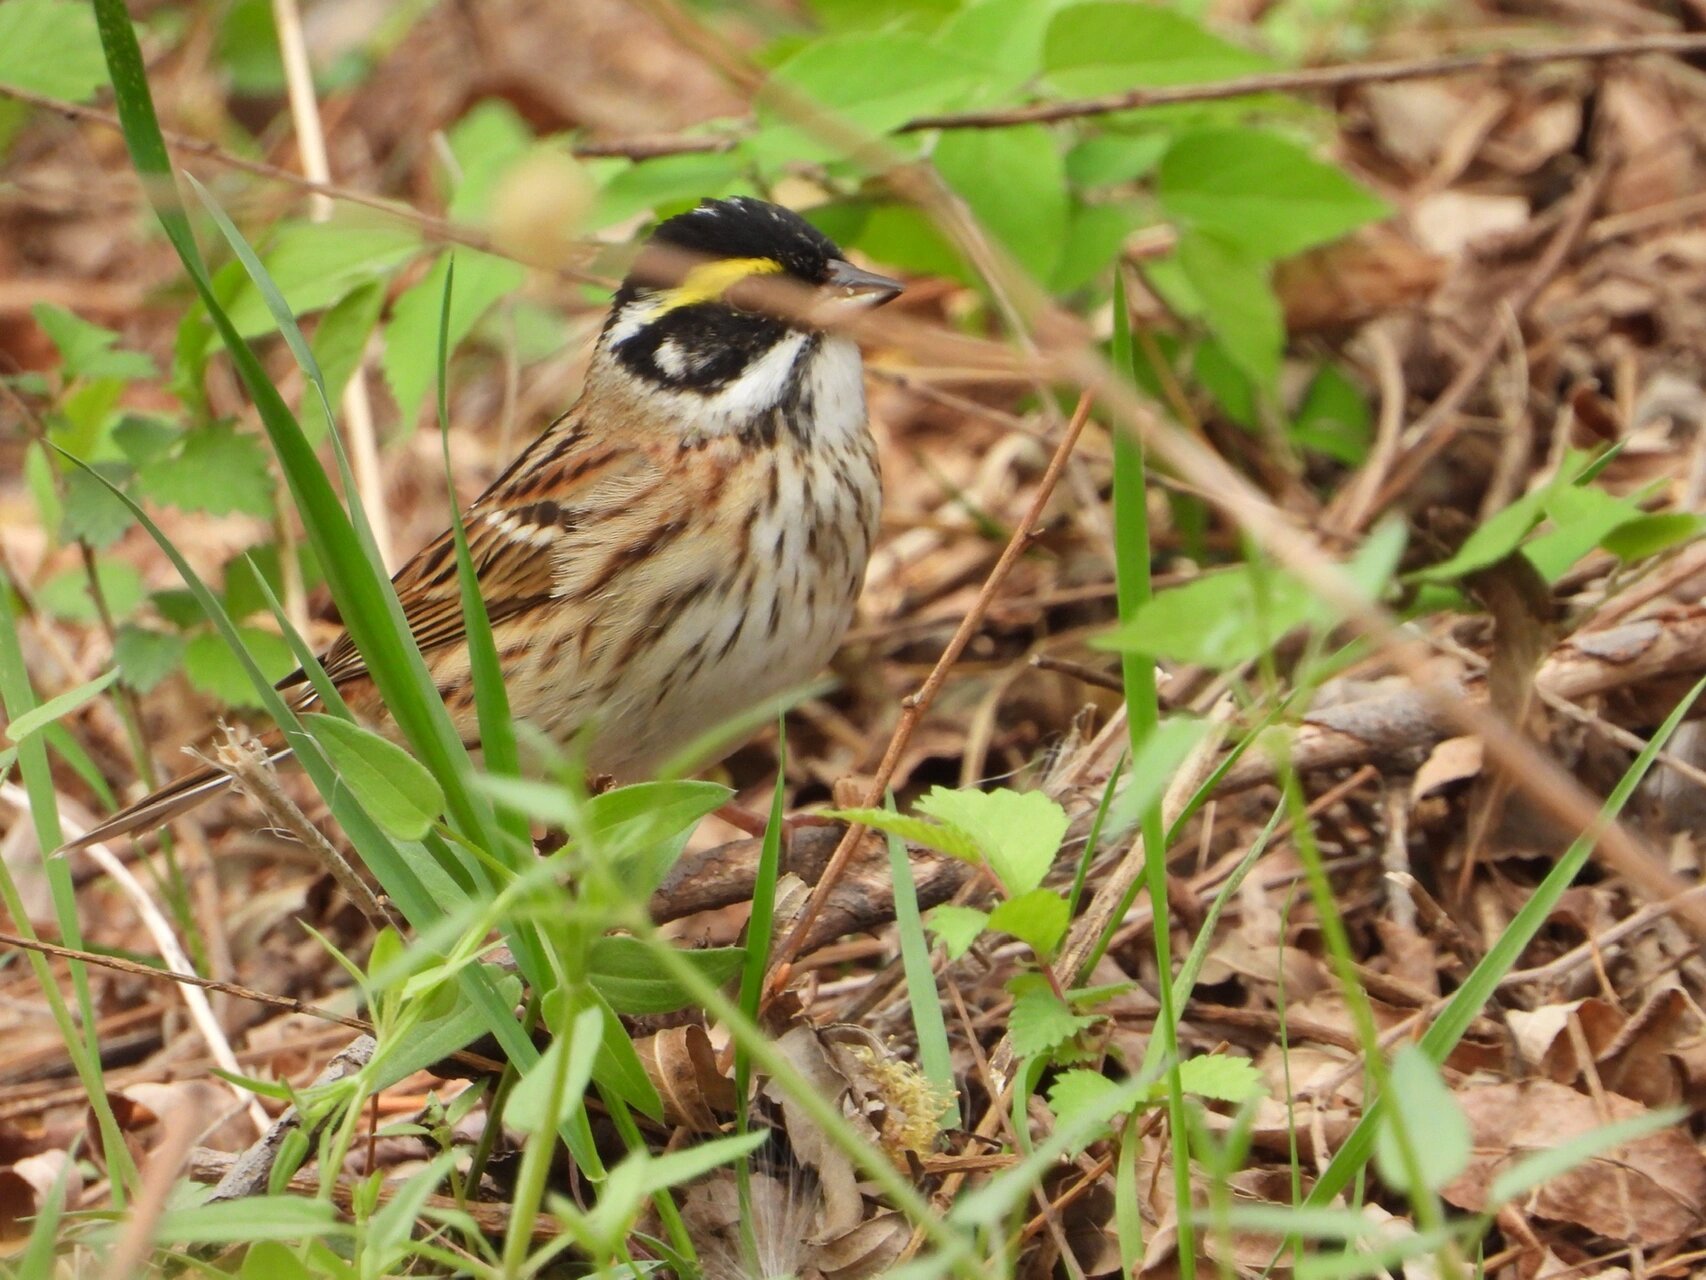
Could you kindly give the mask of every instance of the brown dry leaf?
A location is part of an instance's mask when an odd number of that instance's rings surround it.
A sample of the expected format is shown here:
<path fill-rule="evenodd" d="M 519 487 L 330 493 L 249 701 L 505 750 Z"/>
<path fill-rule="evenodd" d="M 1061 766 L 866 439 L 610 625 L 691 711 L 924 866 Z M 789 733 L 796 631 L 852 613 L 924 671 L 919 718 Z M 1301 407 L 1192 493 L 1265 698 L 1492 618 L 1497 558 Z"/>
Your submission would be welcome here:
<path fill-rule="evenodd" d="M 83 1193 L 83 1177 L 77 1164 L 66 1151 L 55 1150 L 24 1158 L 0 1171 L 0 1246 L 30 1238 L 32 1224 L 28 1221 L 41 1211 L 58 1179 L 65 1176 L 64 1206 L 75 1205 Z"/>
<path fill-rule="evenodd" d="M 1579 1059 L 1569 1034 L 1571 1016 L 1578 1018 L 1589 1047 L 1596 1060 L 1604 1049 L 1611 1044 L 1625 1023 L 1624 1014 L 1606 1001 L 1591 998 L 1572 1002 L 1547 1005 L 1535 1010 L 1513 1010 L 1505 1016 L 1522 1059 L 1537 1068 L 1548 1078 L 1560 1084 L 1570 1084 L 1580 1078 L 1584 1065 Z"/>
<path fill-rule="evenodd" d="M 1682 990 L 1673 987 L 1657 991 L 1623 1026 L 1613 1042 L 1604 1047 L 1599 1060 L 1599 1075 L 1606 1088 L 1652 1107 L 1674 1105 L 1682 1100 L 1686 1082 L 1684 1066 L 1672 1052 L 1701 1031 L 1697 1009 Z"/>
<path fill-rule="evenodd" d="M 715 1050 L 704 1027 L 695 1024 L 664 1030 L 635 1042 L 635 1048 L 646 1072 L 663 1101 L 665 1121 L 703 1135 L 721 1132 L 720 1117 L 733 1114 L 736 1100 L 733 1082 L 718 1070 Z"/>
<path fill-rule="evenodd" d="M 1706 1160 L 1684 1132 L 1673 1128 L 1618 1147 L 1548 1182 L 1530 1195 L 1522 1208 L 1529 1216 L 1582 1227 L 1610 1240 L 1627 1240 L 1648 1248 L 1671 1246 L 1699 1228 L 1706 1215 Z M 1509 1165 L 1529 1155 L 1609 1123 L 1645 1114 L 1648 1108 L 1615 1094 L 1606 1095 L 1608 1114 L 1601 1115 L 1593 1099 L 1549 1080 L 1470 1087 L 1455 1095 L 1471 1123 L 1475 1147 L 1470 1169 L 1442 1191 L 1449 1203 L 1472 1212 L 1484 1211 L 1491 1182 Z"/>
<path fill-rule="evenodd" d="M 1447 739 L 1433 749 L 1416 773 L 1411 786 L 1411 802 L 1417 801 L 1452 784 L 1480 776 L 1484 760 L 1484 743 L 1478 736 L 1460 736 Z"/>

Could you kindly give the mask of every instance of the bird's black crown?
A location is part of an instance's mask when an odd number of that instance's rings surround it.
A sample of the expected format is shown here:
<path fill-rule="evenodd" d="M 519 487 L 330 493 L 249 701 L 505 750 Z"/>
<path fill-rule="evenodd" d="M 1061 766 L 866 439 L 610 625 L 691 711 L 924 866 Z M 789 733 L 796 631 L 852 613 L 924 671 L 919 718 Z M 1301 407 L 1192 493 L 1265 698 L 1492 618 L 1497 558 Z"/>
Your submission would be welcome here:
<path fill-rule="evenodd" d="M 747 196 L 724 199 L 706 199 L 697 207 L 660 223 L 649 242 L 712 259 L 768 259 L 779 263 L 788 274 L 812 286 L 825 283 L 831 262 L 844 256 L 830 239 L 793 210 Z"/>

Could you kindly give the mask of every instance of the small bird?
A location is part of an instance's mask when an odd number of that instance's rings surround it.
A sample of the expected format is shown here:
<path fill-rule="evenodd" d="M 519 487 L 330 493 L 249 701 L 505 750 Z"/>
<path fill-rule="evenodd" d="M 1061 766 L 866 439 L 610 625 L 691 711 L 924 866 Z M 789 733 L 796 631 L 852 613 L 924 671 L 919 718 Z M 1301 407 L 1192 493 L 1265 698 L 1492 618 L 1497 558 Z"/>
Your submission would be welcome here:
<path fill-rule="evenodd" d="M 577 403 L 543 432 L 464 513 L 463 520 L 514 716 L 562 743 L 585 734 L 587 769 L 627 781 L 640 777 L 708 730 L 813 676 L 827 662 L 849 625 L 878 527 L 882 478 L 868 425 L 860 353 L 852 339 L 820 327 L 825 312 L 878 306 L 900 293 L 901 283 L 852 265 L 832 242 L 797 213 L 759 199 L 711 199 L 658 225 L 613 299 Z M 404 613 L 454 723 L 471 746 L 479 737 L 453 537 L 446 529 L 392 578 Z M 159 826 L 224 789 L 227 775 L 205 768 L 163 787 L 70 843 L 72 848 Z M 360 655 L 346 632 L 325 651 L 321 664 L 357 716 L 383 728 L 386 714 Z M 809 305 L 758 309 L 750 296 L 768 282 Z M 305 711 L 318 701 L 300 670 L 279 683 Z M 275 730 L 269 743 L 276 758 L 288 754 Z"/>

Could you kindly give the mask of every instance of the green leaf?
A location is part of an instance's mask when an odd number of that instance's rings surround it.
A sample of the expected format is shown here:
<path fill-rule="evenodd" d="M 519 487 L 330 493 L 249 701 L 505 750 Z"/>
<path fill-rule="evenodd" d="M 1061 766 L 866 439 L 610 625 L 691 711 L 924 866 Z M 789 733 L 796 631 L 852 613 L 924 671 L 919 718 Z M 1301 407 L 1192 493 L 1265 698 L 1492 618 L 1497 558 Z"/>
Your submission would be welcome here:
<path fill-rule="evenodd" d="M 184 655 L 185 671 L 193 687 L 232 707 L 258 707 L 260 703 L 252 682 L 240 660 L 217 633 L 205 632 L 189 640 Z M 292 671 L 296 664 L 287 642 L 276 633 L 251 627 L 238 627 L 237 631 L 250 655 L 268 680 L 277 680 Z"/>
<path fill-rule="evenodd" d="M 448 252 L 437 259 L 428 273 L 397 300 L 387 330 L 382 366 L 406 426 L 412 426 L 437 378 L 437 341 L 449 259 Z M 453 350 L 492 305 L 523 282 L 524 268 L 513 262 L 477 251 L 459 250 L 456 259 L 456 282 L 448 323 L 448 344 Z"/>
<path fill-rule="evenodd" d="M 52 697 L 14 718 L 5 730 L 6 739 L 18 744 L 37 731 L 71 713 L 100 694 L 118 678 L 119 672 L 116 667 L 89 681 Z"/>
<path fill-rule="evenodd" d="M 944 946 L 950 959 L 956 960 L 964 956 L 973 944 L 988 928 L 989 914 L 977 909 L 953 904 L 945 904 L 932 909 L 927 921 L 927 927 Z"/>
<path fill-rule="evenodd" d="M 112 440 L 133 467 L 140 467 L 164 457 L 181 437 L 182 429 L 175 423 L 147 415 L 126 413 L 114 427 L 111 434 Z"/>
<path fill-rule="evenodd" d="M 119 626 L 115 640 L 113 657 L 125 683 L 140 694 L 149 692 L 181 665 L 186 645 L 184 638 L 176 633 L 158 631 L 127 623 Z"/>
<path fill-rule="evenodd" d="M 825 811 L 825 816 L 866 826 L 960 860 L 975 863 L 981 861 L 981 851 L 974 838 L 954 825 L 937 823 L 883 809 L 856 808 Z"/>
<path fill-rule="evenodd" d="M 176 454 L 151 462 L 138 470 L 137 483 L 140 494 L 157 502 L 216 515 L 234 512 L 265 517 L 273 512 L 273 484 L 266 448 L 259 438 L 238 432 L 232 425 L 216 424 L 186 432 Z"/>
<path fill-rule="evenodd" d="M 1324 365 L 1312 381 L 1289 433 L 1296 445 L 1350 466 L 1361 465 L 1367 456 L 1372 436 L 1372 419 L 1367 397 L 1346 375 L 1333 365 Z"/>
<path fill-rule="evenodd" d="M 1126 3 L 1122 0 L 1092 0 L 1062 9 L 1050 24 L 1044 41 L 1043 62 L 1049 83 L 1064 96 L 1083 96 L 1116 93 L 1138 87 L 1181 84 L 1228 78 L 1270 69 L 1269 60 L 1213 36 L 1187 18 L 1156 6 Z"/>
<path fill-rule="evenodd" d="M 43 95 L 75 101 L 84 101 L 107 82 L 107 74 L 93 16 L 88 6 L 75 0 L 9 0 L 0 6 L 0 83 Z"/>
<path fill-rule="evenodd" d="M 1179 235 L 1175 262 L 1199 304 L 1196 311 L 1236 363 L 1260 388 L 1271 390 L 1276 384 L 1286 335 L 1282 310 L 1272 287 L 1270 267 L 1234 244 L 1204 231 L 1188 230 Z"/>
<path fill-rule="evenodd" d="M 901 30 L 874 34 L 855 34 L 814 41 L 776 68 L 769 82 L 775 90 L 761 91 L 758 106 L 759 132 L 752 145 L 755 156 L 765 165 L 780 165 L 833 159 L 841 149 L 792 121 L 799 114 L 787 95 L 801 94 L 863 134 L 883 135 L 916 116 L 945 110 L 960 104 L 981 75 L 981 67 L 921 36 Z"/>
<path fill-rule="evenodd" d="M 1531 540 L 1524 548 L 1525 555 L 1547 582 L 1555 581 L 1597 546 L 1602 538 L 1641 514 L 1637 500 L 1627 497 L 1617 497 L 1591 485 L 1566 486 L 1551 490 L 1544 505 L 1553 530 Z"/>
<path fill-rule="evenodd" d="M 338 404 L 346 387 L 358 368 L 378 321 L 385 294 L 383 282 L 373 281 L 356 288 L 324 313 L 317 324 L 310 347 L 321 368 L 329 399 L 334 406 Z M 301 417 L 305 433 L 314 442 L 320 441 L 331 426 L 317 396 L 307 396 L 304 401 Z"/>
<path fill-rule="evenodd" d="M 833 34 L 898 28 L 926 32 L 933 30 L 957 7 L 958 0 L 809 0 L 809 9 L 825 31 Z"/>
<path fill-rule="evenodd" d="M 330 307 L 362 284 L 387 277 L 421 248 L 416 230 L 397 224 L 364 224 L 334 220 L 327 223 L 290 223 L 279 228 L 263 261 L 294 315 L 300 316 Z M 274 330 L 274 321 L 259 288 L 245 277 L 228 303 L 229 318 L 243 337 L 253 337 Z"/>
<path fill-rule="evenodd" d="M 1180 1062 L 1180 1085 L 1185 1093 L 1201 1098 L 1239 1104 L 1258 1098 L 1267 1092 L 1265 1084 L 1253 1063 L 1246 1059 L 1214 1052 Z"/>
<path fill-rule="evenodd" d="M 988 927 L 1008 934 L 1024 942 L 1043 958 L 1051 958 L 1070 922 L 1066 900 L 1054 890 L 1040 887 L 1000 903 L 989 915 Z"/>
<path fill-rule="evenodd" d="M 287 83 L 272 7 L 268 0 L 236 0 L 226 10 L 219 28 L 217 54 L 234 90 L 246 96 L 283 96 Z"/>
<path fill-rule="evenodd" d="M 401 840 L 415 840 L 424 837 L 445 806 L 444 794 L 431 773 L 400 746 L 351 721 L 324 714 L 305 714 L 302 718 L 310 727 L 342 780 L 382 830 Z"/>
<path fill-rule="evenodd" d="M 1008 983 L 1016 996 L 1009 1016 L 1009 1031 L 1014 1052 L 1022 1059 L 1050 1053 L 1099 1021 L 1098 1016 L 1077 1014 L 1063 1002 L 1040 974 L 1024 974 Z"/>
<path fill-rule="evenodd" d="M 580 1009 L 570 1024 L 552 1038 L 550 1045 L 534 1064 L 526 1070 L 512 1092 L 505 1111 L 506 1123 L 528 1134 L 537 1136 L 560 1127 L 580 1104 L 586 1088 L 592 1079 L 593 1067 L 606 1028 L 601 1007 L 592 1005 Z"/>
<path fill-rule="evenodd" d="M 1127 624 L 1095 640 L 1096 646 L 1223 668 L 1245 661 L 1267 650 L 1292 629 L 1305 624 L 1324 626 L 1338 622 L 1337 611 L 1292 577 L 1273 567 L 1242 565 L 1159 592 L 1136 610 Z M 1346 570 L 1366 600 L 1376 599 L 1396 566 L 1403 547 L 1404 530 L 1393 521 L 1372 533 Z"/>
<path fill-rule="evenodd" d="M 82 540 L 97 550 L 106 548 L 119 539 L 133 523 L 128 509 L 98 480 L 82 470 L 71 470 L 64 478 L 62 533 L 67 541 Z M 98 463 L 94 467 L 117 487 L 127 476 L 127 468 L 111 463 Z"/>
<path fill-rule="evenodd" d="M 689 153 L 629 163 L 603 185 L 587 219 L 587 228 L 597 230 L 670 205 L 747 190 L 742 173 L 747 158 L 735 150 L 720 152 Z"/>
<path fill-rule="evenodd" d="M 669 1013 L 688 1006 L 695 1001 L 672 975 L 672 971 L 658 958 L 653 945 L 628 936 L 605 936 L 594 941 L 587 978 L 618 1014 L 641 1015 Z M 682 955 L 712 984 L 721 985 L 739 972 L 744 956 L 743 948 L 717 948 L 682 951 Z"/>
<path fill-rule="evenodd" d="M 938 142 L 931 157 L 946 183 L 963 197 L 974 216 L 1036 280 L 1047 282 L 1058 264 L 1067 232 L 1069 205 L 1064 163 L 1053 134 L 1040 124 L 1000 129 L 947 130 Z"/>
<path fill-rule="evenodd" d="M 31 308 L 33 317 L 60 353 L 63 373 L 67 378 L 108 377 L 130 380 L 158 377 L 158 371 L 152 360 L 141 352 L 113 349 L 119 337 L 115 332 L 89 322 L 62 308 L 39 302 Z M 4 26 L 5 16 L 19 0 L 13 0 L 0 11 L 0 27 Z"/>
<path fill-rule="evenodd" d="M 1692 540 L 1706 531 L 1706 516 L 1678 513 L 1661 513 L 1640 516 L 1621 524 L 1601 538 L 1599 546 L 1628 563 L 1637 562 Z"/>
<path fill-rule="evenodd" d="M 331 1201 L 282 1196 L 259 1196 L 164 1211 L 154 1226 L 152 1237 L 156 1243 L 209 1245 L 242 1244 L 261 1241 L 297 1241 L 315 1237 L 352 1235 L 354 1228 L 340 1221 Z M 116 1234 L 121 1224 L 115 1224 L 106 1231 Z"/>
<path fill-rule="evenodd" d="M 1079 1068 L 1060 1072 L 1049 1086 L 1047 1092 L 1049 1106 L 1057 1117 L 1067 1117 L 1083 1113 L 1099 1114 L 1103 1105 L 1110 1096 L 1120 1091 L 1119 1086 L 1100 1072 Z"/>
<path fill-rule="evenodd" d="M 1006 789 L 985 792 L 937 787 L 915 804 L 916 810 L 963 830 L 974 839 L 1006 892 L 1014 897 L 1038 887 L 1057 855 L 1070 821 L 1062 806 L 1041 792 L 1018 792 Z"/>
<path fill-rule="evenodd" d="M 1389 1075 L 1386 1118 L 1376 1139 L 1375 1160 L 1382 1179 L 1388 1186 L 1412 1196 L 1437 1192 L 1465 1169 L 1472 1154 L 1473 1144 L 1469 1122 L 1432 1061 L 1419 1046 L 1408 1042 L 1395 1055 Z M 1409 1168 L 1402 1158 L 1394 1126 L 1402 1123 L 1415 1156 L 1422 1187 L 1412 1186 Z"/>
<path fill-rule="evenodd" d="M 1173 138 L 1172 132 L 1157 129 L 1138 133 L 1106 132 L 1079 141 L 1066 155 L 1067 174 L 1072 184 L 1081 189 L 1133 182 L 1151 172 L 1166 152 Z"/>
<path fill-rule="evenodd" d="M 1268 130 L 1228 127 L 1192 131 L 1178 135 L 1162 160 L 1156 176 L 1157 193 L 1165 212 L 1182 223 L 1212 233 L 1258 260 L 1279 259 L 1336 239 L 1358 226 L 1386 215 L 1389 209 L 1335 167 L 1315 159 L 1306 150 Z"/>
<path fill-rule="evenodd" d="M 1052 292 L 1062 295 L 1080 289 L 1113 270 L 1128 235 L 1151 220 L 1143 205 L 1137 200 L 1116 200 L 1101 203 L 1077 205 L 1072 211 L 1064 242 L 1049 285 Z"/>
<path fill-rule="evenodd" d="M 84 568 L 80 566 L 61 571 L 39 584 L 34 591 L 36 604 L 52 616 L 65 621 L 92 624 L 99 622 L 99 614 L 88 588 L 88 577 Z M 127 617 L 139 606 L 145 593 L 140 575 L 128 562 L 103 556 L 96 560 L 96 579 L 113 618 Z"/>
<path fill-rule="evenodd" d="M 448 205 L 447 216 L 458 221 L 481 223 L 488 218 L 491 195 L 503 173 L 534 144 L 533 132 L 509 103 L 496 97 L 479 102 L 449 129 L 446 139 L 459 172 Z"/>
<path fill-rule="evenodd" d="M 949 19 L 935 37 L 937 43 L 981 64 L 985 68 L 974 101 L 982 103 L 1005 96 L 1025 85 L 1041 70 L 1044 35 L 1058 5 L 1054 0 L 976 0 Z"/>

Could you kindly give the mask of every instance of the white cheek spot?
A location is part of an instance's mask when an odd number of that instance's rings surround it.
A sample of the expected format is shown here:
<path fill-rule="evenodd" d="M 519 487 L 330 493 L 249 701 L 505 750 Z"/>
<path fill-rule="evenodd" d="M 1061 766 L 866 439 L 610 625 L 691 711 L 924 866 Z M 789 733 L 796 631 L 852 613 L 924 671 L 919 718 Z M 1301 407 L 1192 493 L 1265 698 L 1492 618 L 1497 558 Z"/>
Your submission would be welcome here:
<path fill-rule="evenodd" d="M 674 340 L 666 340 L 658 345 L 654 354 L 655 363 L 660 370 L 672 379 L 681 380 L 688 375 L 691 365 L 685 353 Z"/>

